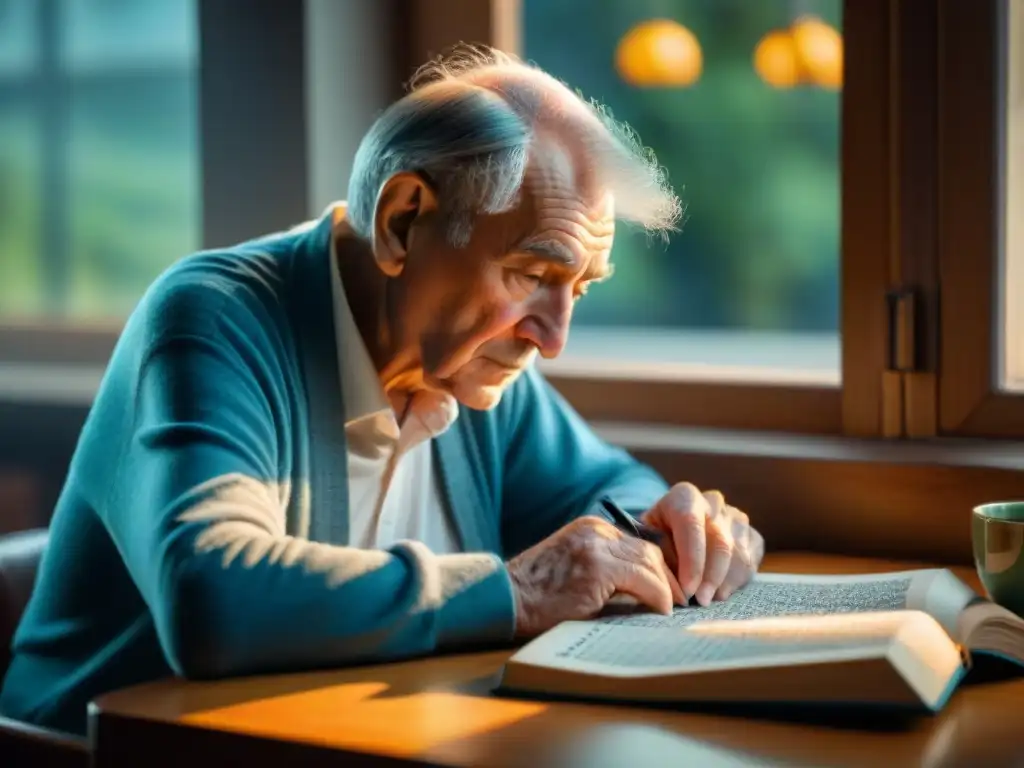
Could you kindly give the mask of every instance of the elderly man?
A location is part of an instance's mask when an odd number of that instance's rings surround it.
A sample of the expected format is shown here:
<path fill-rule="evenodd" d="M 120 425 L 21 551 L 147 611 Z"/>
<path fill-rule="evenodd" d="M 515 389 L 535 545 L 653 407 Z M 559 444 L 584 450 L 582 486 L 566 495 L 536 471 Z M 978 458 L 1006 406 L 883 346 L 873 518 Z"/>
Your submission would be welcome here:
<path fill-rule="evenodd" d="M 664 613 L 692 598 L 702 605 L 727 597 L 752 577 L 764 546 L 742 512 L 686 483 L 669 489 L 655 473 L 600 440 L 530 366 L 536 353 L 553 358 L 563 349 L 574 304 L 593 282 L 609 277 L 614 218 L 662 232 L 673 228 L 680 208 L 659 167 L 628 132 L 545 73 L 493 51 L 472 49 L 421 70 L 410 93 L 383 113 L 365 136 L 355 160 L 347 204 L 334 205 L 318 223 L 180 260 L 153 285 L 129 319 L 83 431 L 53 522 L 51 544 L 16 641 L 0 705 L 9 716 L 72 731 L 84 732 L 87 701 L 104 691 L 168 675 L 207 678 L 385 660 L 529 637 L 565 620 L 592 616 L 617 592 Z M 598 501 L 606 496 L 665 534 L 660 546 L 629 534 L 604 516 Z"/>

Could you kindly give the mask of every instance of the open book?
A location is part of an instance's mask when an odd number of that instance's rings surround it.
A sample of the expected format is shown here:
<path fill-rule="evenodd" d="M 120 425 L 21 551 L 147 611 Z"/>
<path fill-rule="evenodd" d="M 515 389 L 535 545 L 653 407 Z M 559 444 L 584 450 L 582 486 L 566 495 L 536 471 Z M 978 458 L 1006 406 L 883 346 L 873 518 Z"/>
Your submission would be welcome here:
<path fill-rule="evenodd" d="M 981 597 L 948 570 L 930 569 L 859 576 L 818 576 L 761 574 L 726 601 L 705 607 L 682 607 L 668 617 L 631 608 L 613 609 L 595 620 L 562 623 L 524 646 L 507 662 L 499 688 L 504 692 L 546 696 L 643 702 L 710 702 L 907 705 L 934 711 L 941 709 L 977 654 L 989 654 L 1024 665 L 1024 619 Z"/>

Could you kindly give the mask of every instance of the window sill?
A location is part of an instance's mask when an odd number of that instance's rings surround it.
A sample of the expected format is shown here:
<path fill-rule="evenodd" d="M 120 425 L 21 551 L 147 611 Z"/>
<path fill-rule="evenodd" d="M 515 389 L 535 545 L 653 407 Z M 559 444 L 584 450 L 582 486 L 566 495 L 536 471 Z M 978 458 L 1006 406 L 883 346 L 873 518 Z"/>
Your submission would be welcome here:
<path fill-rule="evenodd" d="M 592 426 L 605 439 L 630 451 L 712 455 L 736 458 L 768 458 L 789 460 L 984 468 L 1024 472 L 1024 441 L 995 441 L 974 439 L 940 438 L 924 441 L 851 438 L 842 436 L 787 434 L 778 432 L 681 427 L 658 424 L 636 424 L 612 422 L 593 422 Z"/>
<path fill-rule="evenodd" d="M 703 426 L 676 426 L 667 418 L 662 421 L 641 422 L 631 420 L 589 419 L 596 431 L 606 439 L 631 451 L 713 455 L 752 458 L 756 457 L 793 460 L 952 466 L 1024 471 L 1024 441 L 996 441 L 976 439 L 940 438 L 928 441 L 906 441 L 852 438 L 835 435 L 801 434 L 770 430 L 726 428 Z M 0 403 L 90 407 L 103 376 L 105 367 L 98 365 L 42 363 L 0 363 Z M 666 382 L 681 387 L 691 385 L 688 381 Z M 719 383 L 718 388 L 726 389 L 731 385 Z M 594 385 L 610 384 L 597 380 Z"/>
<path fill-rule="evenodd" d="M 29 363 L 0 362 L 0 402 L 16 404 L 33 404 L 90 407 L 104 374 L 105 366 L 85 364 Z"/>

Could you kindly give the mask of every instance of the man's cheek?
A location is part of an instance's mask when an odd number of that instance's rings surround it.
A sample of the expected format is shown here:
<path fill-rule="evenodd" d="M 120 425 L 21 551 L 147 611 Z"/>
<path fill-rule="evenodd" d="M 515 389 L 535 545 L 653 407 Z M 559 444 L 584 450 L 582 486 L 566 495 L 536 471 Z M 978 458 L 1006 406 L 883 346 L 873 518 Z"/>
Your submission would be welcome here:
<path fill-rule="evenodd" d="M 486 310 L 480 313 L 480 320 L 475 330 L 475 334 L 479 346 L 497 340 L 509 339 L 514 337 L 516 327 L 522 320 L 524 316 L 519 304 L 508 302 L 495 302 L 487 305 Z"/>
<path fill-rule="evenodd" d="M 475 356 L 494 342 L 507 339 L 514 335 L 514 329 L 518 319 L 514 312 L 502 306 L 489 305 L 484 307 L 477 307 L 472 315 L 465 314 L 465 321 L 456 332 L 455 337 L 462 356 Z"/>
<path fill-rule="evenodd" d="M 504 296 L 492 286 L 478 284 L 470 291 L 455 298 L 450 304 L 450 322 L 453 330 L 466 336 L 485 336 L 492 333 L 511 317 L 512 309 Z"/>

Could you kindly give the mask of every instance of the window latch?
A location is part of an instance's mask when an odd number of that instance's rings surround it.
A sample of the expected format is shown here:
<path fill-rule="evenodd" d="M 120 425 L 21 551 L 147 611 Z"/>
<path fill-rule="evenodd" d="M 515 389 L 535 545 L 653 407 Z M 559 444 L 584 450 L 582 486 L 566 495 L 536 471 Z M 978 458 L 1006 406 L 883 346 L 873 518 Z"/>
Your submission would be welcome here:
<path fill-rule="evenodd" d="M 911 288 L 903 288 L 887 292 L 888 324 L 888 371 L 903 373 L 914 372 L 920 370 L 917 337 L 919 303 L 916 290 Z"/>

